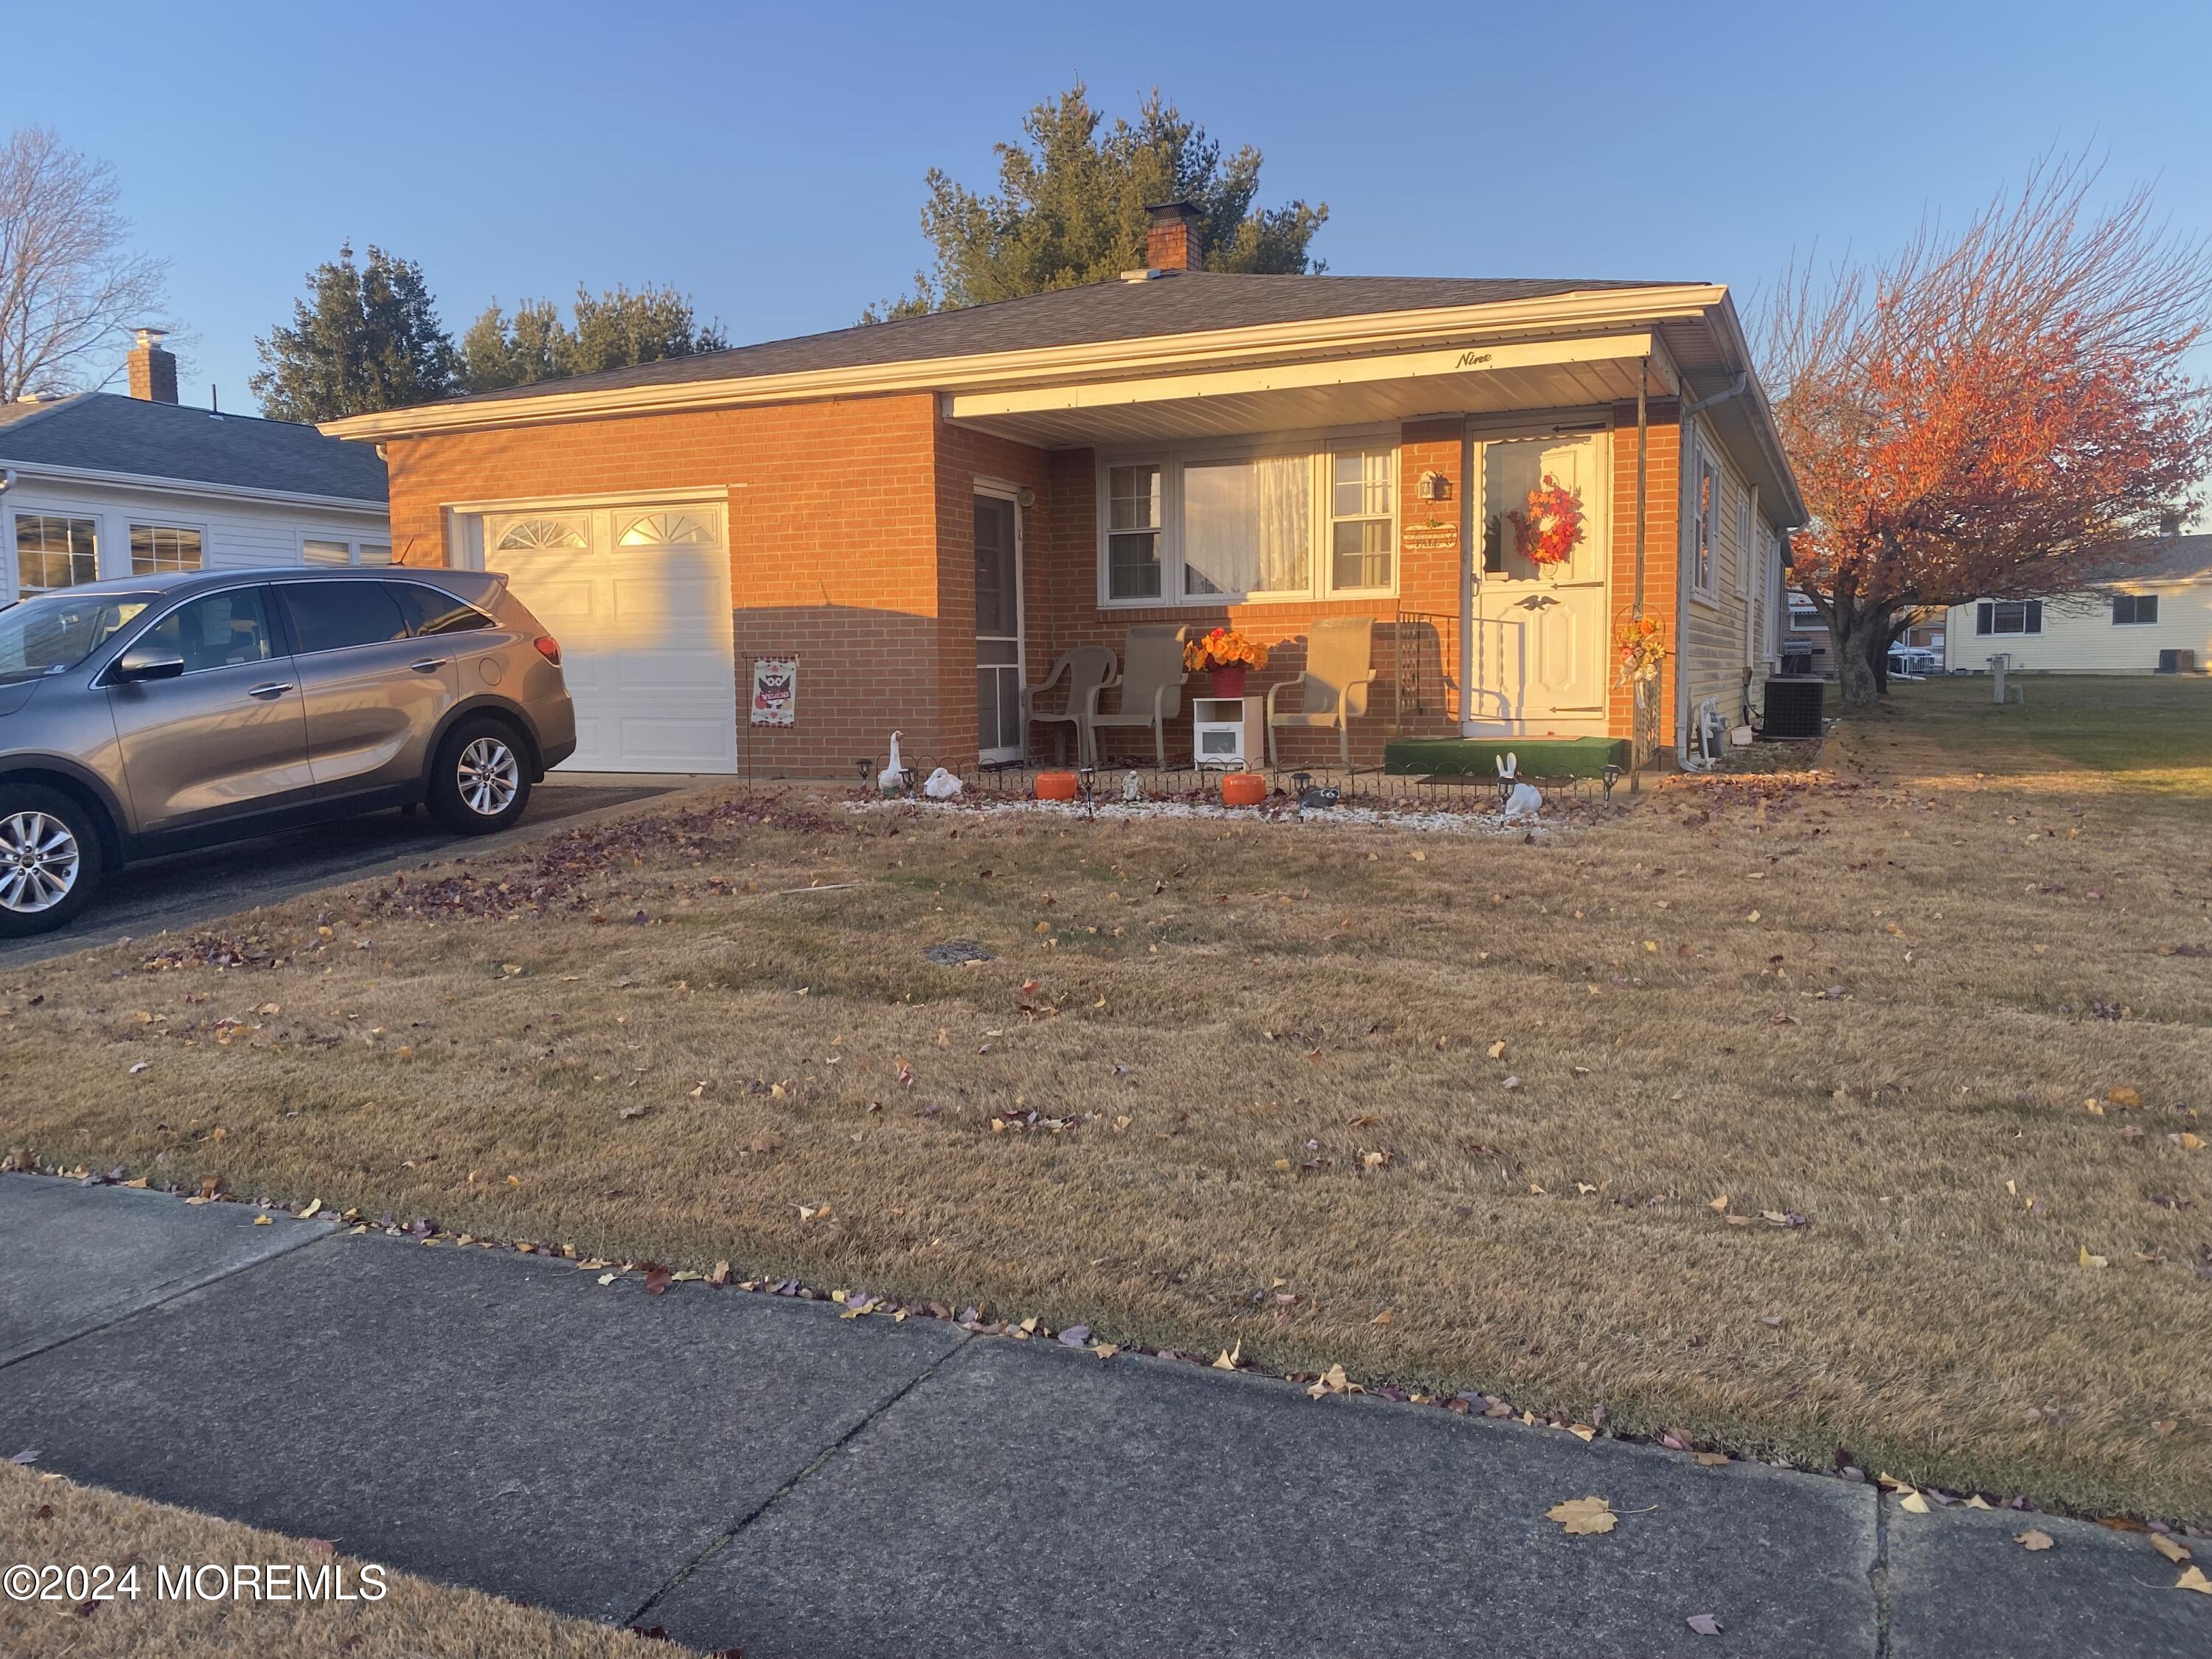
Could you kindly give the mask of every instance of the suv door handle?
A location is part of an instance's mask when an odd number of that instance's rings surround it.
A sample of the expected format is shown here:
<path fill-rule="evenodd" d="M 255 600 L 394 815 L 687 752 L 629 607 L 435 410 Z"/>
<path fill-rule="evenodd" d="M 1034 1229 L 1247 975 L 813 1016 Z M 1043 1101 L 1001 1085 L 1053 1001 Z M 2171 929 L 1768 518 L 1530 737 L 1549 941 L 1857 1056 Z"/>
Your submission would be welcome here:
<path fill-rule="evenodd" d="M 434 658 L 422 658 L 410 662 L 408 665 L 411 670 L 419 673 L 431 673 L 445 665 L 444 659 Z"/>
<path fill-rule="evenodd" d="M 294 689 L 289 683 L 264 683 L 250 688 L 246 695 L 258 700 L 269 701 L 283 696 Z"/>

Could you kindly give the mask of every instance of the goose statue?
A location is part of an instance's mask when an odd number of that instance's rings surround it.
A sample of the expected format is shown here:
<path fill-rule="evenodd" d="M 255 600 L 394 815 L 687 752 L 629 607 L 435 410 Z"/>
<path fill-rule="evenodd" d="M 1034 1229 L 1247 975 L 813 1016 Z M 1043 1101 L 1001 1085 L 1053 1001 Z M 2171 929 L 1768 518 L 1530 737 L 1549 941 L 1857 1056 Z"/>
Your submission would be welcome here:
<path fill-rule="evenodd" d="M 963 793 L 963 780 L 941 766 L 933 770 L 921 786 L 923 793 L 935 800 L 953 799 Z"/>
<path fill-rule="evenodd" d="M 888 765 L 878 773 L 877 779 L 880 791 L 886 795 L 902 793 L 906 787 L 907 780 L 900 750 L 902 731 L 894 730 L 890 735 L 890 755 Z"/>
<path fill-rule="evenodd" d="M 1509 752 L 1494 762 L 1501 784 L 1503 822 L 1534 821 L 1538 817 L 1543 799 L 1540 790 L 1517 779 L 1517 755 Z"/>

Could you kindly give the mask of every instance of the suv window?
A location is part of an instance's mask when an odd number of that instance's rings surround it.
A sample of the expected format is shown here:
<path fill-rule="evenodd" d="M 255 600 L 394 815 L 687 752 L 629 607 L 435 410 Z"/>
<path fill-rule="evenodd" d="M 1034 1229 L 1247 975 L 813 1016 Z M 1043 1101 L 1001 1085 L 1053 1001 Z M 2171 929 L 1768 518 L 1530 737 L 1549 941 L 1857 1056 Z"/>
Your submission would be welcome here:
<path fill-rule="evenodd" d="M 186 602 L 156 623 L 139 642 L 167 647 L 182 658 L 186 673 L 269 660 L 275 653 L 260 588 L 250 586 L 210 594 Z"/>
<path fill-rule="evenodd" d="M 385 585 L 394 598 L 412 635 L 424 637 L 477 629 L 491 626 L 491 619 L 479 611 L 441 592 L 415 583 L 395 583 Z"/>
<path fill-rule="evenodd" d="M 292 626 L 297 653 L 302 655 L 407 638 L 409 633 L 397 602 L 383 584 L 371 581 L 314 581 L 280 584 L 278 588 Z"/>

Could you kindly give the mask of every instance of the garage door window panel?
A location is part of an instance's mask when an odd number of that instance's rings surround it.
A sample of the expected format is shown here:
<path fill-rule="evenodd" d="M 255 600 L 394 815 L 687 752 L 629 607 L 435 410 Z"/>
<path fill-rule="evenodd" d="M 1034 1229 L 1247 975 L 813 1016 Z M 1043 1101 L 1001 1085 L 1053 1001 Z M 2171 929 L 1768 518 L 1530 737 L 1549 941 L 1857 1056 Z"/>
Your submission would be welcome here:
<path fill-rule="evenodd" d="M 536 516 L 512 521 L 501 530 L 495 544 L 497 550 L 532 550 L 553 549 L 586 549 L 590 543 L 585 521 L 572 517 Z"/>

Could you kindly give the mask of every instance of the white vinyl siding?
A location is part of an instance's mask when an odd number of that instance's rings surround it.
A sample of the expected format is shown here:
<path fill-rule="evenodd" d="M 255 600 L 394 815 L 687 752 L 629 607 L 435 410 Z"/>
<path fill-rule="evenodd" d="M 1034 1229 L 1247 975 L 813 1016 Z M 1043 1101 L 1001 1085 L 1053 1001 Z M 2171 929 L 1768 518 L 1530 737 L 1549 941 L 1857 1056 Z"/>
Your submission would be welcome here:
<path fill-rule="evenodd" d="M 15 525 L 23 515 L 53 516 L 93 523 L 96 574 L 103 580 L 133 575 L 133 526 L 191 529 L 200 537 L 200 568 L 289 568 L 301 562 L 302 542 L 309 538 L 368 547 L 387 548 L 392 544 L 387 517 L 380 507 L 365 504 L 361 511 L 155 490 L 91 481 L 47 479 L 24 467 L 0 502 L 0 604 L 21 596 Z"/>
<path fill-rule="evenodd" d="M 2014 670 L 2087 674 L 2147 674 L 2157 672 L 2160 652 L 2194 651 L 2199 672 L 2212 666 L 2212 577 L 2172 582 L 2131 581 L 2117 589 L 2098 590 L 2040 602 L 2040 633 L 1984 634 L 1978 632 L 1983 600 L 1952 608 L 1945 622 L 1947 668 L 1954 671 L 1985 672 L 1989 657 L 2001 651 L 2009 655 Z M 2141 599 L 2154 602 L 2156 620 L 2145 620 Z M 2115 599 L 2135 599 L 2138 602 L 2116 607 Z"/>

